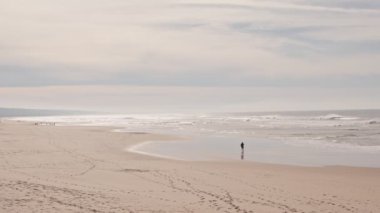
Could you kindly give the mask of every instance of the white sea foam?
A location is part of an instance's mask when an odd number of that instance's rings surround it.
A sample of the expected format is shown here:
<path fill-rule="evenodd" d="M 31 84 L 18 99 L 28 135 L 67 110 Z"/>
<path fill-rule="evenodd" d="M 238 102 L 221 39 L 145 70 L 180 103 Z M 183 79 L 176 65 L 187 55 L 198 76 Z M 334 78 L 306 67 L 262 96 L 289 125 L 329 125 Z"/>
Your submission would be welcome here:
<path fill-rule="evenodd" d="M 361 117 L 353 113 L 352 115 L 343 115 L 335 113 L 327 113 L 318 115 L 303 113 L 302 115 L 282 114 L 264 114 L 256 115 L 247 113 L 245 114 L 210 114 L 194 115 L 172 114 L 131 114 L 109 115 L 56 116 L 40 117 L 32 117 L 14 118 L 14 120 L 19 120 L 35 122 L 53 122 L 57 125 L 105 126 L 112 126 L 118 129 L 114 131 L 139 131 L 167 133 L 190 134 L 196 135 L 200 134 L 213 135 L 235 135 L 241 137 L 252 137 L 281 138 L 288 141 L 297 140 L 302 141 L 307 145 L 307 141 L 312 141 L 321 146 L 339 149 L 343 145 L 355 148 L 368 147 L 375 150 L 380 144 L 380 123 L 378 122 L 378 113 L 374 116 Z"/>
<path fill-rule="evenodd" d="M 318 117 L 318 119 L 323 120 L 355 120 L 359 119 L 356 117 L 352 117 L 344 116 L 336 114 L 329 114 L 324 116 Z"/>

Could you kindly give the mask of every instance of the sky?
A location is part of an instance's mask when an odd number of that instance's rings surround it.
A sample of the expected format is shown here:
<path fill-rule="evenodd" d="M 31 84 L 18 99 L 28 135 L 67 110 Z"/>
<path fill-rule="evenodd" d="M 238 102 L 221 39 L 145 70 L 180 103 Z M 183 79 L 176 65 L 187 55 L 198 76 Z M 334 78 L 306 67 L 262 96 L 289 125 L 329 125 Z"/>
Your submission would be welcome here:
<path fill-rule="evenodd" d="M 380 1 L 368 0 L 162 0 L 16 0 L 10 1 L 0 0 L 0 107 L 97 110 L 112 112 L 187 112 L 296 110 L 357 109 L 380 108 Z"/>

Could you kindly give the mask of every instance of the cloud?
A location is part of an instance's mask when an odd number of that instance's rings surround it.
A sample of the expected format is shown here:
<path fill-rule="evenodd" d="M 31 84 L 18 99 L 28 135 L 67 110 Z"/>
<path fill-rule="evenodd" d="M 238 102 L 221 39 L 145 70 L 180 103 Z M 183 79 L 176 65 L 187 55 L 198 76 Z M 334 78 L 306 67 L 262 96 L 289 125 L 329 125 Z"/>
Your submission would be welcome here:
<path fill-rule="evenodd" d="M 363 87 L 373 84 L 368 75 L 378 79 L 379 72 L 380 50 L 379 38 L 380 34 L 379 7 L 368 1 L 361 3 L 357 1 L 308 1 L 296 0 L 274 1 L 250 1 L 238 0 L 233 3 L 223 0 L 209 1 L 189 0 L 185 1 L 163 0 L 126 1 L 116 0 L 104 1 L 98 0 L 88 1 L 60 0 L 56 1 L 40 0 L 33 1 L 19 0 L 10 1 L 0 0 L 0 26 L 2 30 L 0 37 L 0 86 L 77 85 L 103 84 L 107 85 L 133 85 L 240 86 L 276 86 L 309 84 L 322 86 L 326 81 L 330 85 L 359 85 L 351 82 L 362 82 Z M 342 74 L 347 80 L 343 82 L 337 80 Z M 311 79 L 321 79 L 318 82 Z"/>
<path fill-rule="evenodd" d="M 140 86 L 50 86 L 48 87 L 12 87 L 0 88 L 0 95 L 2 99 L 2 106 L 7 107 L 45 108 L 54 109 L 79 109 L 103 112 L 122 113 L 189 113 L 251 111 L 299 110 L 332 109 L 353 109 L 380 108 L 380 88 L 322 88 L 292 87 L 287 89 L 272 87 L 235 87 L 231 88 L 215 87 L 196 87 L 172 86 L 168 87 Z"/>
<path fill-rule="evenodd" d="M 313 33 L 326 33 L 330 31 L 339 31 L 339 28 L 343 28 L 344 31 L 348 28 L 352 28 L 360 31 L 361 29 L 355 26 L 334 27 L 330 26 L 308 26 L 286 27 L 279 26 L 275 27 L 261 27 L 259 25 L 249 22 L 238 22 L 230 24 L 231 29 L 240 32 L 255 35 L 262 35 L 267 37 L 282 38 L 288 39 L 289 41 L 283 43 L 283 45 L 278 47 L 286 52 L 288 49 L 291 54 L 295 48 L 300 52 L 295 56 L 307 57 L 311 54 L 316 54 L 341 55 L 351 55 L 374 54 L 380 54 L 380 39 L 366 39 L 360 40 L 350 39 L 352 40 L 320 38 Z"/>
<path fill-rule="evenodd" d="M 349 13 L 378 13 L 380 7 L 378 3 L 354 1 L 333 1 L 329 2 L 323 1 L 282 1 L 264 1 L 256 0 L 249 3 L 245 2 L 245 4 L 241 3 L 210 3 L 212 2 L 205 3 L 184 3 L 178 4 L 185 7 L 212 9 L 247 10 L 259 10 L 261 9 L 272 10 L 303 11 L 314 12 L 326 12 Z"/>
<path fill-rule="evenodd" d="M 333 7 L 345 8 L 358 9 L 365 9 L 376 10 L 380 9 L 380 2 L 371 0 L 332 0 L 328 1 L 322 0 L 310 0 L 306 3 L 313 5 L 317 5 Z"/>

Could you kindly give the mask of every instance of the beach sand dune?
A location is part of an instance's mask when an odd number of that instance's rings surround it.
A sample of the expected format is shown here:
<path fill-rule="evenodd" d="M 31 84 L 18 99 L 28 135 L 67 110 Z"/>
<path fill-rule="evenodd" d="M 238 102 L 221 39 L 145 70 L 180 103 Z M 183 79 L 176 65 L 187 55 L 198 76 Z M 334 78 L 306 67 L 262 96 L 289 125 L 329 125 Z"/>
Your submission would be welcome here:
<path fill-rule="evenodd" d="M 380 212 L 380 169 L 341 167 L 330 167 L 318 168 L 275 165 L 236 161 L 224 162 L 191 162 L 162 159 L 123 151 L 128 147 L 144 141 L 177 139 L 173 136 L 111 132 L 109 128 L 93 127 L 74 127 L 38 126 L 28 123 L 5 121 L 0 126 L 0 212 L 261 212 Z"/>

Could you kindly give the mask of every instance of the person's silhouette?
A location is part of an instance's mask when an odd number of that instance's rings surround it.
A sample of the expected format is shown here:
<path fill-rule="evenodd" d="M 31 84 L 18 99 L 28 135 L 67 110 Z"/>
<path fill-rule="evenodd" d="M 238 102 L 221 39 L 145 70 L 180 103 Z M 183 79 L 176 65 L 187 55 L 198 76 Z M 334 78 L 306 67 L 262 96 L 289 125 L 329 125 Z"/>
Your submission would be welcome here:
<path fill-rule="evenodd" d="M 244 158 L 244 143 L 243 142 L 240 144 L 241 148 L 241 160 L 245 159 Z"/>

